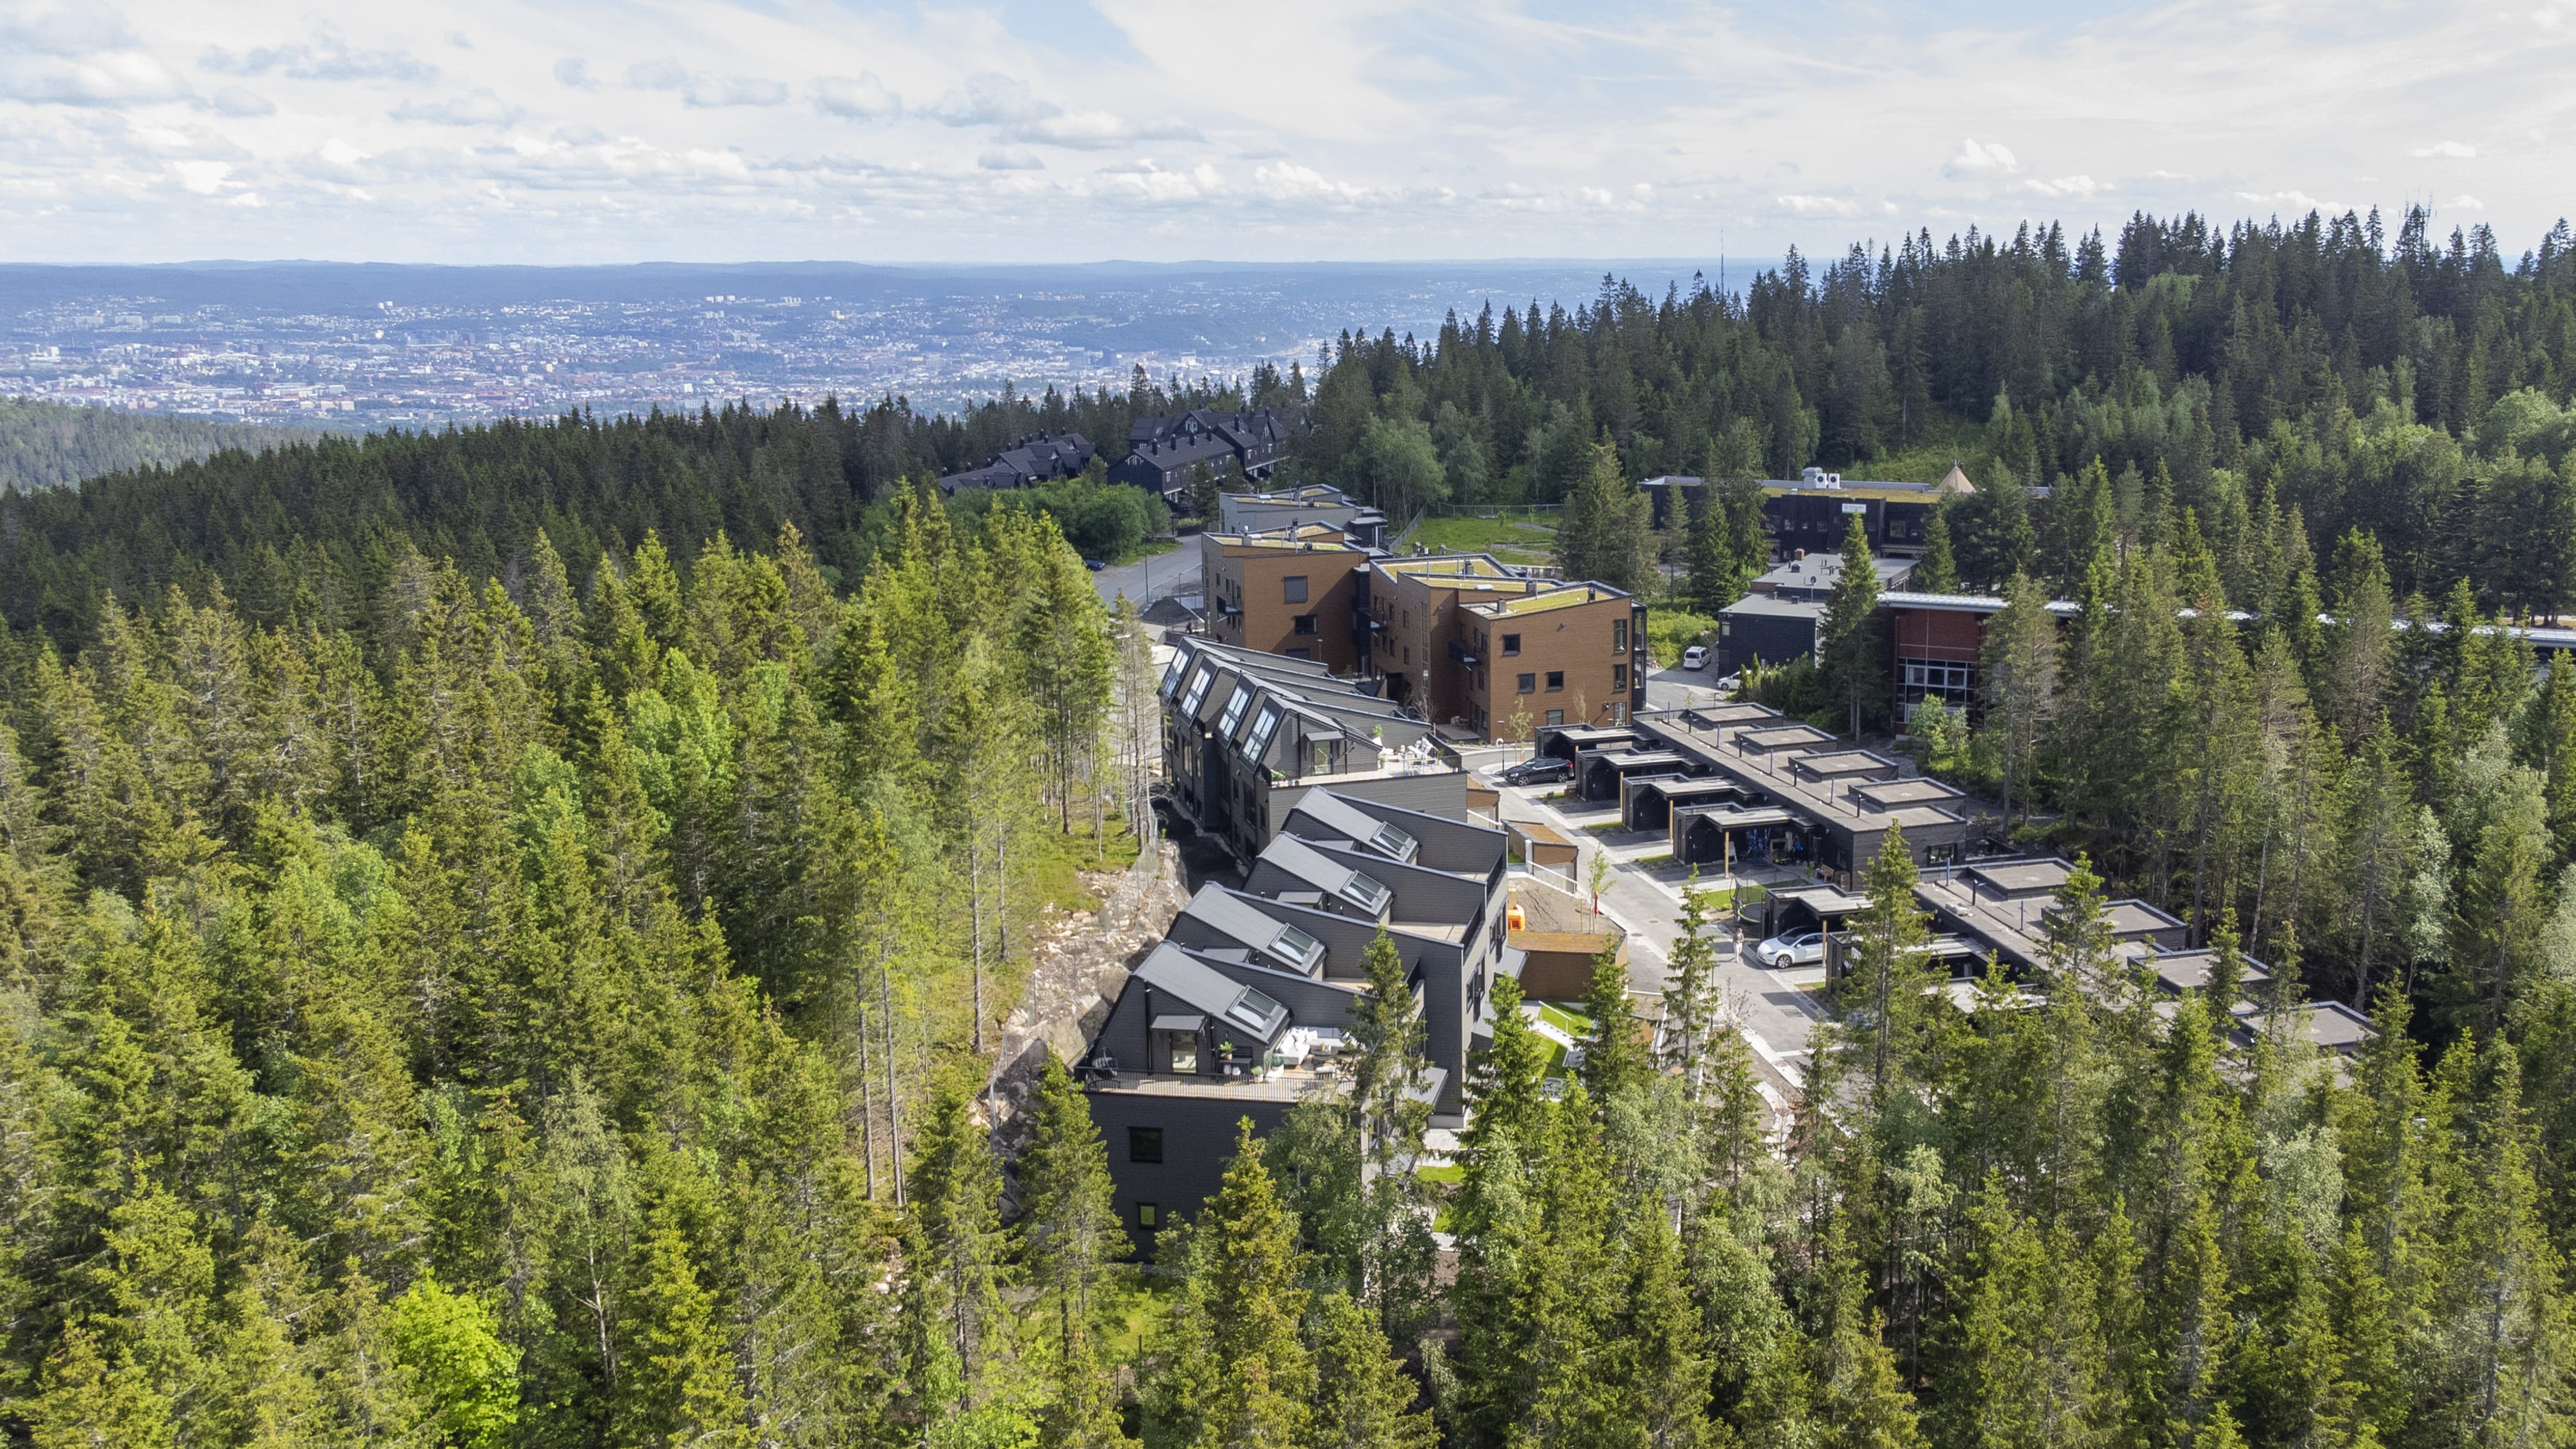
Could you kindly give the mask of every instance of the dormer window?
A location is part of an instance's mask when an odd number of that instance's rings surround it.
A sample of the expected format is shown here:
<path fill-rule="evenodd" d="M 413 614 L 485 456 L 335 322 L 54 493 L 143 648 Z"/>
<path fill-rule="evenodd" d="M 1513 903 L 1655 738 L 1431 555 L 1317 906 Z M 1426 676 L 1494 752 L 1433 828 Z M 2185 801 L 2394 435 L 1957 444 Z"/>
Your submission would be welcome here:
<path fill-rule="evenodd" d="M 1185 714 L 1194 714 L 1202 703 L 1213 678 L 1213 669 L 1203 665 L 1192 678 L 1188 689 L 1181 702 L 1181 711 Z"/>
<path fill-rule="evenodd" d="M 1366 876 L 1353 874 L 1338 893 L 1346 902 L 1355 906 L 1367 915 L 1376 916 L 1383 912 L 1391 898 L 1391 892 L 1386 886 Z"/>
<path fill-rule="evenodd" d="M 1324 953 L 1324 947 L 1318 939 L 1294 927 L 1283 927 L 1267 949 L 1272 956 L 1289 964 L 1301 973 L 1310 974 Z"/>
<path fill-rule="evenodd" d="M 1220 732 L 1230 737 L 1245 713 L 1250 701 L 1252 690 L 1239 683 L 1237 690 L 1226 706 L 1221 719 Z"/>
<path fill-rule="evenodd" d="M 1371 838 L 1370 844 L 1382 854 L 1399 861 L 1410 862 L 1418 849 L 1418 842 L 1415 837 L 1391 825 L 1382 824 Z"/>
<path fill-rule="evenodd" d="M 1274 1035 L 1285 1019 L 1286 1009 L 1280 1003 L 1254 988 L 1246 987 L 1223 1014 L 1227 1019 L 1266 1040 Z"/>
<path fill-rule="evenodd" d="M 1243 743 L 1243 750 L 1247 758 L 1258 760 L 1263 757 L 1279 722 L 1280 712 L 1275 706 L 1264 706 Z"/>

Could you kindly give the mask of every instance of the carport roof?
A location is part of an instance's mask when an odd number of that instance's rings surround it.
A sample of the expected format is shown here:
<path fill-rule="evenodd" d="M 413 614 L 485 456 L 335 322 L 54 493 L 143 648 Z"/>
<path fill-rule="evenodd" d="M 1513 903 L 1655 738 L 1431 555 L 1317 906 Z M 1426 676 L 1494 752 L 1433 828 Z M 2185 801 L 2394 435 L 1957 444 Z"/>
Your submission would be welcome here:
<path fill-rule="evenodd" d="M 1850 914 L 1868 908 L 1871 903 L 1867 896 L 1826 885 L 1772 891 L 1772 899 L 1797 902 L 1822 915 Z"/>
<path fill-rule="evenodd" d="M 1651 765 L 1682 764 L 1686 760 L 1681 754 L 1668 750 L 1600 751 L 1600 758 L 1614 767 L 1623 770 L 1638 768 Z"/>
<path fill-rule="evenodd" d="M 1708 819 L 1722 828 L 1731 829 L 1802 822 L 1802 817 L 1776 806 L 1762 806 L 1743 810 L 1726 804 L 1706 806 L 1677 808 L 1675 817 L 1693 820 Z"/>

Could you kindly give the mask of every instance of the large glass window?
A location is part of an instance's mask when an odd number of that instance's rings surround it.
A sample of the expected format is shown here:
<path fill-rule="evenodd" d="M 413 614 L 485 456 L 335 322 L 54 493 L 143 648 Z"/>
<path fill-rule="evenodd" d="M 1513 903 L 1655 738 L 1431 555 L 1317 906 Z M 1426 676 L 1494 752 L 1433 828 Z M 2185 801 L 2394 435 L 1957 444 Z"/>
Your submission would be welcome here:
<path fill-rule="evenodd" d="M 1194 714 L 1204 699 L 1215 672 L 1204 664 L 1193 676 L 1181 702 L 1181 709 L 1184 714 Z"/>
<path fill-rule="evenodd" d="M 1230 737 L 1239 724 L 1251 700 L 1252 691 L 1246 682 L 1238 680 L 1237 687 L 1226 705 L 1221 717 L 1220 732 Z"/>
<path fill-rule="evenodd" d="M 1975 689 L 1975 666 L 1969 662 L 1908 659 L 1901 663 L 1899 699 L 1902 710 L 1908 719 L 1924 699 L 1939 698 L 1950 708 L 1966 710 L 1973 701 Z"/>
<path fill-rule="evenodd" d="M 1300 575 L 1283 577 L 1283 601 L 1287 603 L 1303 603 L 1308 601 L 1309 593 L 1309 576 Z"/>
<path fill-rule="evenodd" d="M 1344 899 L 1368 914 L 1374 915 L 1382 912 L 1392 895 L 1387 887 L 1371 878 L 1354 874 L 1340 892 Z"/>
<path fill-rule="evenodd" d="M 1129 1157 L 1130 1163 L 1157 1164 L 1164 1162 L 1162 1129 L 1155 1127 L 1132 1127 L 1128 1129 Z"/>
<path fill-rule="evenodd" d="M 1280 711 L 1274 706 L 1264 706 L 1243 743 L 1244 754 L 1249 759 L 1257 761 L 1263 758 L 1279 721 Z"/>

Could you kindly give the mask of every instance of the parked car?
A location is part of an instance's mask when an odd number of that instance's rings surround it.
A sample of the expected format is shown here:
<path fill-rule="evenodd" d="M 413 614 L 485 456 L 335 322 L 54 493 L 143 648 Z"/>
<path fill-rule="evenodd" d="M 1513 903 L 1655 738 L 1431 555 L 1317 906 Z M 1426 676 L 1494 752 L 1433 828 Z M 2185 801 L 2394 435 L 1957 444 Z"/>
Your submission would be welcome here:
<path fill-rule="evenodd" d="M 1095 572 L 1105 571 L 1107 565 L 1101 560 L 1087 558 L 1082 561 L 1087 570 Z"/>
<path fill-rule="evenodd" d="M 1771 937 L 1756 945 L 1754 954 L 1764 966 L 1775 968 L 1822 963 L 1825 952 L 1825 935 L 1820 929 Z"/>
<path fill-rule="evenodd" d="M 1515 764 L 1504 770 L 1500 777 L 1504 784 L 1518 786 L 1558 783 L 1570 780 L 1572 772 L 1571 764 L 1561 758 L 1541 757 Z"/>
<path fill-rule="evenodd" d="M 1695 645 L 1688 648 L 1682 653 L 1680 667 L 1685 670 L 1696 671 L 1706 669 L 1709 657 L 1709 651 L 1706 646 Z"/>

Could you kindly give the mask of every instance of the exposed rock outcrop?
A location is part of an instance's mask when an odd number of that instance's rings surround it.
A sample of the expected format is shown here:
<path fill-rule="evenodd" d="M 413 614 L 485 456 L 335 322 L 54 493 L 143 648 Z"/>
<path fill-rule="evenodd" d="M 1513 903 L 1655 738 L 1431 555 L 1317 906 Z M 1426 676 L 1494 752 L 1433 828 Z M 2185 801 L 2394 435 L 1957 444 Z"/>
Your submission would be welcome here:
<path fill-rule="evenodd" d="M 985 1096 L 998 1146 L 1015 1154 L 1025 1133 L 1019 1109 L 1036 1082 L 1049 1052 L 1072 1064 L 1106 1018 L 1134 966 L 1162 936 L 1187 900 L 1173 846 L 1164 840 L 1120 876 L 1095 916 L 1071 918 L 1041 938 L 1022 999 L 1002 1023 L 1000 1051 Z"/>

